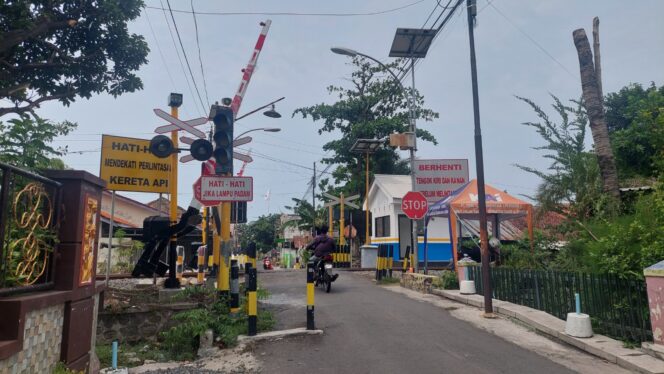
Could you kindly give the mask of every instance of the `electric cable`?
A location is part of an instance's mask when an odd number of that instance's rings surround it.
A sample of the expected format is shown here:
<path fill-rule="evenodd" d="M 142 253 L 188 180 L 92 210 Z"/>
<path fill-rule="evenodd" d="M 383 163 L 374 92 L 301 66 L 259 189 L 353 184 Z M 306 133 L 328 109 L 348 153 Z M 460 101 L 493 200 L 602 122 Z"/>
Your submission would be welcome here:
<path fill-rule="evenodd" d="M 200 67 L 203 83 L 205 95 L 207 102 L 208 107 L 212 106 L 209 98 L 204 69 L 202 60 L 201 55 L 201 51 L 199 37 L 199 33 L 196 14 L 194 10 L 193 0 L 191 0 L 191 6 L 192 12 L 195 28 L 196 42 L 198 51 L 198 55 Z"/>

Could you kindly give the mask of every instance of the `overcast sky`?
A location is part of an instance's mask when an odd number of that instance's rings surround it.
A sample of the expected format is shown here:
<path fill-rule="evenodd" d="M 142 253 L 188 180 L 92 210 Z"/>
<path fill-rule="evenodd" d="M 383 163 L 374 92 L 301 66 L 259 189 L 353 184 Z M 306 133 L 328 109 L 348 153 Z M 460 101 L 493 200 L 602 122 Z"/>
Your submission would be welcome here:
<path fill-rule="evenodd" d="M 409 6 L 399 10 L 378 15 L 341 17 L 280 15 L 197 15 L 202 62 L 210 101 L 233 96 L 260 31 L 259 22 L 272 18 L 272 25 L 241 109 L 240 115 L 284 95 L 286 99 L 276 106 L 283 118 L 274 120 L 258 113 L 237 123 L 236 134 L 255 127 L 281 127 L 281 133 L 254 133 L 252 148 L 279 161 L 254 156 L 254 162 L 247 166 L 246 175 L 254 176 L 255 200 L 249 207 L 249 219 L 268 213 L 268 202 L 262 197 L 270 190 L 269 212 L 278 212 L 305 193 L 313 164 L 324 156 L 322 145 L 340 134 L 317 134 L 320 124 L 290 116 L 296 108 L 333 100 L 326 93 L 327 85 L 344 85 L 351 71 L 346 57 L 332 54 L 328 49 L 333 46 L 350 47 L 386 62 L 396 27 L 421 27 L 436 5 L 436 0 L 313 1 L 228 1 L 194 0 L 196 12 L 369 13 Z M 623 1 L 613 0 L 578 1 L 564 0 L 548 1 L 478 0 L 478 22 L 475 32 L 477 52 L 486 182 L 514 194 L 533 194 L 539 179 L 512 166 L 517 163 L 543 168 L 549 163 L 531 148 L 542 143 L 534 131 L 519 124 L 536 118 L 533 112 L 513 95 L 528 97 L 550 109 L 550 93 L 565 99 L 581 97 L 578 62 L 571 31 L 584 27 L 591 38 L 592 17 L 600 16 L 601 48 L 604 93 L 612 92 L 631 82 L 664 84 L 664 35 L 664 0 Z M 206 115 L 189 88 L 162 10 L 148 9 L 130 27 L 133 32 L 144 35 L 150 47 L 149 62 L 139 72 L 145 89 L 116 99 L 104 94 L 63 107 L 57 103 L 44 104 L 40 115 L 53 120 L 72 120 L 80 125 L 74 133 L 57 141 L 58 146 L 68 144 L 71 151 L 86 151 L 64 157 L 67 165 L 99 175 L 101 133 L 150 139 L 156 126 L 164 124 L 152 111 L 153 107 L 168 110 L 166 98 L 171 91 L 185 94 L 180 116 L 185 119 Z M 466 13 L 458 11 L 416 68 L 416 86 L 424 96 L 428 107 L 441 114 L 435 122 L 417 124 L 433 133 L 440 145 L 419 142 L 419 158 L 468 158 L 473 178 L 475 174 L 472 104 Z M 206 102 L 192 14 L 175 12 L 175 18 L 200 92 Z M 200 173 L 198 163 L 179 164 L 179 204 L 184 207 L 192 197 L 191 185 Z M 191 10 L 189 0 L 171 0 L 172 9 Z M 126 194 L 142 201 L 153 200 L 156 194 Z M 145 0 L 149 7 L 162 7 L 160 0 Z"/>

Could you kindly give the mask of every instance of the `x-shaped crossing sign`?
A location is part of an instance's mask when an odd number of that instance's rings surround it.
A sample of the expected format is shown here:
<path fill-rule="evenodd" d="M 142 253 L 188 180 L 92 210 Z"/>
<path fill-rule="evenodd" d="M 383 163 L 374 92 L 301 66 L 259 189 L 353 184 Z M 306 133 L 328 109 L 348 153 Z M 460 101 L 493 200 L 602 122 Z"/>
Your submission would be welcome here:
<path fill-rule="evenodd" d="M 325 203 L 323 207 L 327 207 L 334 206 L 340 204 L 347 206 L 352 208 L 359 209 L 359 206 L 350 202 L 357 199 L 361 196 L 359 194 L 347 197 L 342 197 L 344 196 L 337 197 L 327 193 L 322 193 L 325 197 L 331 200 L 331 201 Z"/>

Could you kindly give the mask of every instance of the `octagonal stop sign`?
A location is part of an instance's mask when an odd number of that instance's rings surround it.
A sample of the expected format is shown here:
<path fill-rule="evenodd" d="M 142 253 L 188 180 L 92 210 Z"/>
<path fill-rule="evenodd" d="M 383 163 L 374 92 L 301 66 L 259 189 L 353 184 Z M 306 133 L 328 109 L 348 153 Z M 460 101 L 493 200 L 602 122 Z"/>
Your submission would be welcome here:
<path fill-rule="evenodd" d="M 420 219 L 424 217 L 428 209 L 428 204 L 427 200 L 423 194 L 419 192 L 409 191 L 402 199 L 402 204 L 401 206 L 402 210 L 407 217 L 411 219 Z"/>

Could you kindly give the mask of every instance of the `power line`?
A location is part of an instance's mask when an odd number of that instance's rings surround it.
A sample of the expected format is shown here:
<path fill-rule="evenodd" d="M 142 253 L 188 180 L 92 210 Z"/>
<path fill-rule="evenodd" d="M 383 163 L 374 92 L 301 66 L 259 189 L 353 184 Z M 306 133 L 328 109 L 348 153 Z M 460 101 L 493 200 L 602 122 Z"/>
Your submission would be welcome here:
<path fill-rule="evenodd" d="M 168 19 L 165 8 L 163 8 L 163 4 L 162 0 L 160 0 L 161 5 L 162 3 L 162 8 L 164 16 L 174 48 L 175 51 L 182 70 L 183 76 L 187 85 L 190 95 L 194 97 L 192 89 L 188 78 L 187 77 L 183 62 L 178 48 Z M 204 115 L 206 111 L 203 111 Z"/>
<path fill-rule="evenodd" d="M 193 0 L 189 3 L 191 4 L 192 13 L 194 21 L 196 38 L 196 42 L 198 51 L 198 55 L 200 67 L 203 83 L 205 95 L 207 102 L 208 107 L 210 107 L 210 102 L 207 88 L 205 75 L 201 55 L 201 51 L 199 39 L 199 34 L 196 14 L 194 10 Z"/>
<path fill-rule="evenodd" d="M 158 52 L 164 65 L 165 69 L 170 80 L 174 90 L 175 90 L 176 86 L 174 80 L 166 62 L 165 58 L 160 47 L 158 40 L 155 33 L 151 22 L 147 11 L 143 10 L 143 12 L 145 15 L 147 20 L 154 40 L 157 47 Z"/>
<path fill-rule="evenodd" d="M 545 54 L 564 70 L 577 81 L 580 79 L 575 75 L 572 72 L 550 53 L 539 43 L 526 32 L 522 29 L 494 5 L 492 0 L 487 3 L 501 16 L 515 28 L 532 43 Z"/>
<path fill-rule="evenodd" d="M 201 96 L 194 76 L 185 50 L 183 45 L 177 24 L 175 20 L 173 12 L 170 5 L 170 0 L 166 0 L 167 5 L 171 16 L 176 33 L 188 70 L 192 79 L 193 84 L 204 113 L 206 112 L 206 108 Z"/>
<path fill-rule="evenodd" d="M 344 17 L 367 16 L 372 16 L 385 14 L 394 12 L 414 6 L 425 1 L 426 0 L 420 0 L 398 7 L 379 11 L 360 13 L 311 13 L 289 12 L 200 12 L 200 11 L 195 14 L 202 15 L 231 16 L 253 15 L 276 16 L 310 16 L 333 17 Z M 182 13 L 192 13 L 191 11 L 174 9 L 171 12 Z M 162 8 L 151 6 L 145 6 L 149 9 L 163 10 L 163 4 Z"/>

